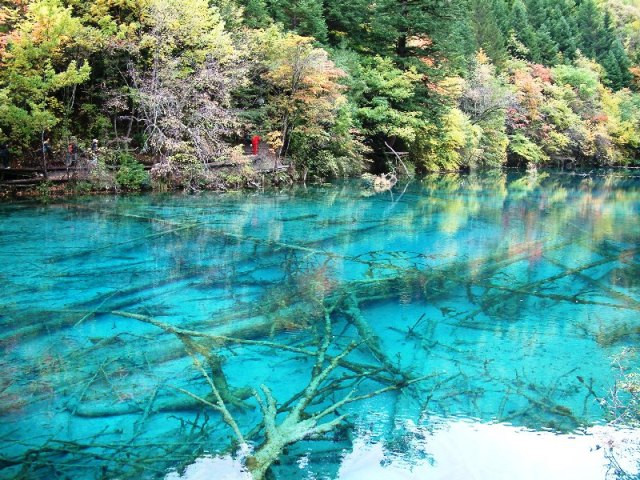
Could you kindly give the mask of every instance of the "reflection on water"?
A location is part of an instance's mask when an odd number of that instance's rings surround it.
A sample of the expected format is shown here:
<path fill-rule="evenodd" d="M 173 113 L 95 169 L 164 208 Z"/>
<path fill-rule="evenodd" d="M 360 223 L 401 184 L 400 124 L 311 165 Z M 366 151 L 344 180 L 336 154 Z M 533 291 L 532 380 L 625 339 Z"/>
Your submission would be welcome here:
<path fill-rule="evenodd" d="M 409 422 L 405 428 L 414 434 L 412 448 L 423 455 L 410 461 L 389 451 L 384 443 L 364 434 L 355 438 L 350 448 L 343 451 L 336 480 L 469 480 L 474 479 L 517 480 L 598 480 L 615 477 L 615 465 L 627 472 L 629 478 L 640 474 L 637 464 L 637 447 L 640 442 L 640 433 L 636 430 L 621 430 L 606 426 L 591 427 L 582 432 L 568 435 L 545 431 L 535 431 L 503 424 L 483 423 L 468 420 L 431 418 L 429 427 L 419 428 Z M 208 455 L 197 460 L 181 474 L 172 471 L 164 480 L 242 480 L 251 478 L 238 457 Z M 310 474 L 300 471 L 296 478 L 315 478 Z"/>
<path fill-rule="evenodd" d="M 66 201 L 51 205 L 12 204 L 0 205 L 0 277 L 4 289 L 0 304 L 0 478 L 201 478 L 215 464 L 216 478 L 239 478 L 243 456 L 227 457 L 236 436 L 213 406 L 216 401 L 204 374 L 212 377 L 240 431 L 255 454 L 264 440 L 263 415 L 252 393 L 265 384 L 282 409 L 277 422 L 293 411 L 301 393 L 322 369 L 314 366 L 319 350 L 326 349 L 325 369 L 342 353 L 347 356 L 328 373 L 303 412 L 313 416 L 348 397 L 356 397 L 323 417 L 323 422 L 347 415 L 336 427 L 316 438 L 292 442 L 272 469 L 276 478 L 473 478 L 615 478 L 611 465 L 620 460 L 629 472 L 640 457 L 636 448 L 613 458 L 601 431 L 584 430 L 611 420 L 606 398 L 619 370 L 611 360 L 625 351 L 626 362 L 638 362 L 628 350 L 640 339 L 639 246 L 640 183 L 633 175 L 620 173 L 584 176 L 562 174 L 471 176 L 437 176 L 397 187 L 392 193 L 374 195 L 352 183 L 275 193 L 184 196 L 108 197 Z"/>
<path fill-rule="evenodd" d="M 611 456 L 616 454 L 616 460 L 634 475 L 638 473 L 634 456 L 637 452 L 628 450 L 627 443 L 637 445 L 640 440 L 638 432 L 614 430 L 608 427 L 597 427 L 590 429 L 584 434 L 571 435 L 532 431 L 503 424 L 488 424 L 458 420 L 440 421 L 432 419 L 433 426 L 426 432 L 422 429 L 415 429 L 418 446 L 428 458 L 410 464 L 402 458 L 389 457 L 382 443 L 370 443 L 366 437 L 355 440 L 353 450 L 345 455 L 337 479 L 342 480 L 421 480 L 425 478 L 439 480 L 467 480 L 472 479 L 517 480 L 559 480 L 564 479 L 597 480 L 606 478 L 608 473 L 612 473 Z"/>

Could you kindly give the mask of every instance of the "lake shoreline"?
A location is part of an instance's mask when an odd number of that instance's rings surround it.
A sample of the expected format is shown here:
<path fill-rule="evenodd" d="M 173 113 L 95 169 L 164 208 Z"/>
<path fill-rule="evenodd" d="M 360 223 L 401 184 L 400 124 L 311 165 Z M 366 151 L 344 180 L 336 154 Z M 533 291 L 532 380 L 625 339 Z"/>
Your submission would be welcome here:
<path fill-rule="evenodd" d="M 196 193 L 201 191 L 220 192 L 248 190 L 253 191 L 276 186 L 294 185 L 300 182 L 287 166 L 281 166 L 278 170 L 264 171 L 248 169 L 243 165 L 224 164 L 209 171 L 210 175 L 207 184 L 194 186 L 169 188 L 161 186 L 159 189 L 149 178 L 137 188 L 128 188 L 117 184 L 115 178 L 108 181 L 93 178 L 91 173 L 77 169 L 69 170 L 62 168 L 51 169 L 47 178 L 39 169 L 0 169 L 0 202 L 24 199 L 39 199 L 58 198 L 90 195 L 94 196 L 139 193 L 175 193 L 184 192 Z M 146 173 L 152 170 L 150 165 L 144 165 Z M 17 178 L 5 180 L 7 174 Z"/>
<path fill-rule="evenodd" d="M 106 187 L 91 180 L 85 171 L 80 177 L 73 171 L 68 172 L 59 168 L 51 170 L 54 174 L 46 178 L 41 174 L 31 178 L 15 181 L 0 181 L 0 203 L 22 200 L 41 200 L 46 203 L 55 198 L 71 198 L 81 196 L 96 196 L 151 193 L 185 193 L 192 194 L 204 192 L 217 192 L 221 193 L 242 191 L 255 192 L 273 188 L 290 188 L 303 185 L 315 185 L 338 180 L 349 180 L 360 179 L 377 192 L 389 190 L 395 185 L 385 185 L 382 189 L 373 185 L 373 179 L 385 177 L 367 173 L 357 176 L 321 181 L 307 182 L 288 166 L 282 166 L 276 171 L 253 171 L 245 168 L 241 165 L 224 165 L 211 171 L 214 175 L 209 184 L 192 187 L 159 188 L 149 182 L 136 189 L 123 188 L 114 183 Z M 582 166 L 575 168 L 542 168 L 529 172 L 533 174 L 545 173 L 580 176 L 585 177 L 615 171 L 621 172 L 625 171 L 636 172 L 640 175 L 640 167 L 620 165 L 616 166 L 596 167 Z M 426 172 L 409 176 L 400 172 L 394 174 L 399 182 L 433 176 L 467 175 L 484 173 L 497 174 L 516 172 L 528 172 L 525 168 L 518 166 L 505 166 L 499 169 L 479 172 L 474 172 L 467 169 Z M 0 175 L 5 172 L 11 173 L 28 169 L 0 169 Z M 151 167 L 147 165 L 145 170 L 149 171 Z"/>
<path fill-rule="evenodd" d="M 95 480 L 94 472 L 108 471 L 109 478 L 196 479 L 194 469 L 206 468 L 212 478 L 240 479 L 240 471 L 268 463 L 274 479 L 303 478 L 361 479 L 469 478 L 470 472 L 483 479 L 605 479 L 610 466 L 637 477 L 640 454 L 638 443 L 638 341 L 640 333 L 639 246 L 640 179 L 635 170 L 530 175 L 510 170 L 494 174 L 436 175 L 397 184 L 392 190 L 378 194 L 359 180 L 249 192 L 92 196 L 0 204 L 0 256 L 5 257 L 4 294 L 0 305 L 5 385 L 0 401 L 0 434 L 3 438 L 1 477 L 55 478 L 61 474 L 77 480 Z M 302 435 L 282 437 L 289 446 L 265 457 L 263 424 L 280 426 L 287 419 Z M 305 415 L 315 415 L 328 435 L 307 441 Z M 276 423 L 264 400 L 283 409 Z M 340 407 L 339 416 L 317 418 Z"/>

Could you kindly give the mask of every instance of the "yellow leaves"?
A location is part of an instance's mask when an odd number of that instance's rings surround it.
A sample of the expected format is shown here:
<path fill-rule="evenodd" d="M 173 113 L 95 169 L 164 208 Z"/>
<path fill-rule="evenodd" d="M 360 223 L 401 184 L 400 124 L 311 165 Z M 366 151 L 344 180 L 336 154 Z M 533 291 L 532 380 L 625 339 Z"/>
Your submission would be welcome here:
<path fill-rule="evenodd" d="M 548 133 L 548 137 L 544 142 L 544 147 L 547 152 L 552 155 L 559 155 L 563 154 L 567 150 L 571 143 L 570 138 L 566 134 L 558 132 L 554 130 Z"/>
<path fill-rule="evenodd" d="M 73 16 L 71 8 L 63 6 L 59 0 L 37 0 L 29 3 L 22 20 L 15 28 L 10 37 L 7 47 L 8 54 L 3 55 L 3 64 L 0 70 L 0 85 L 6 85 L 4 96 L 8 108 L 0 112 L 4 116 L 3 120 L 11 125 L 20 141 L 28 142 L 36 132 L 57 124 L 64 104 L 55 96 L 60 89 L 85 82 L 90 77 L 90 66 L 86 63 L 79 65 L 70 59 L 72 54 L 77 55 L 77 46 L 87 38 L 87 30 L 82 24 L 79 18 Z"/>
<path fill-rule="evenodd" d="M 89 79 L 91 69 L 85 61 L 79 68 L 75 60 L 70 62 L 66 70 L 55 75 L 52 81 L 52 85 L 54 89 L 58 89 L 81 83 Z"/>
<path fill-rule="evenodd" d="M 442 148 L 449 153 L 448 163 L 462 164 L 463 160 L 469 163 L 477 155 L 477 151 L 480 139 L 482 135 L 482 130 L 478 125 L 473 125 L 467 116 L 462 111 L 457 108 L 452 108 L 443 118 L 443 127 Z"/>
<path fill-rule="evenodd" d="M 450 235 L 454 234 L 467 223 L 470 213 L 467 209 L 467 205 L 462 197 L 453 197 L 444 206 L 443 219 L 439 226 L 439 230 L 444 233 Z"/>
<path fill-rule="evenodd" d="M 213 56 L 223 64 L 234 55 L 234 48 L 230 37 L 224 30 L 224 23 L 215 7 L 210 7 L 207 0 L 149 0 L 149 4 L 143 14 L 143 24 L 150 28 L 145 43 L 154 46 L 163 57 L 175 56 L 177 54 L 182 54 L 198 63 L 202 63 L 207 56 Z"/>
<path fill-rule="evenodd" d="M 568 190 L 562 187 L 557 187 L 553 189 L 553 190 L 548 200 L 550 205 L 554 205 L 559 204 L 561 205 L 565 203 L 568 197 Z"/>
<path fill-rule="evenodd" d="M 543 93 L 543 84 L 542 80 L 532 76 L 531 70 L 528 68 L 524 70 L 516 70 L 513 74 L 513 84 L 516 88 L 518 101 L 525 107 L 529 121 L 535 121 L 540 119 L 540 108 L 544 102 Z"/>
<path fill-rule="evenodd" d="M 270 103 L 273 107 L 273 123 L 283 125 L 282 134 L 285 138 L 278 137 L 274 131 L 269 142 L 276 150 L 283 145 L 291 132 L 297 128 L 309 132 L 318 133 L 323 131 L 325 126 L 334 122 L 337 109 L 347 101 L 342 94 L 344 87 L 338 83 L 346 74 L 333 63 L 324 49 L 313 47 L 313 39 L 290 33 L 284 33 L 275 28 L 255 31 L 252 51 L 263 63 L 267 71 L 263 78 L 271 85 Z"/>
<path fill-rule="evenodd" d="M 462 94 L 466 87 L 466 81 L 461 77 L 456 76 L 452 77 L 447 77 L 438 83 L 438 88 L 441 93 L 451 99 L 456 100 L 460 98 Z"/>
<path fill-rule="evenodd" d="M 338 69 L 328 57 L 328 53 L 324 50 L 313 46 L 313 39 L 290 33 L 283 34 L 273 27 L 268 29 L 256 31 L 253 51 L 264 61 L 268 69 L 267 78 L 280 88 L 287 89 L 294 93 L 303 86 L 309 92 L 318 96 L 341 89 L 341 87 L 335 82 L 346 75 L 342 70 Z"/>
<path fill-rule="evenodd" d="M 602 96 L 602 103 L 604 112 L 607 117 L 607 129 L 612 133 L 617 133 L 620 128 L 620 103 L 621 99 L 619 95 L 614 94 L 608 90 L 604 90 Z"/>
<path fill-rule="evenodd" d="M 480 48 L 476 54 L 476 62 L 481 65 L 487 65 L 491 63 L 491 61 L 482 48 Z"/>
<path fill-rule="evenodd" d="M 449 147 L 455 150 L 461 149 L 469 143 L 477 143 L 480 133 L 477 126 L 472 126 L 467 116 L 462 111 L 457 108 L 453 108 L 443 117 L 443 121 L 445 128 L 446 141 Z"/>
<path fill-rule="evenodd" d="M 11 40 L 14 55 L 27 55 L 30 50 L 34 48 L 44 49 L 45 54 L 50 57 L 55 57 L 65 45 L 72 43 L 75 37 L 84 29 L 79 19 L 73 17 L 70 8 L 65 8 L 56 0 L 43 0 L 30 3 L 25 21 L 20 24 Z"/>
<path fill-rule="evenodd" d="M 629 90 L 622 90 L 614 93 L 606 89 L 604 89 L 602 96 L 603 113 L 607 120 L 605 124 L 606 132 L 617 146 L 623 148 L 638 148 L 640 145 L 640 115 L 638 114 L 637 105 L 640 101 Z"/>
<path fill-rule="evenodd" d="M 416 140 L 421 148 L 419 160 L 431 171 L 444 170 L 457 170 L 463 165 L 473 165 L 481 154 L 480 143 L 483 133 L 482 128 L 472 123 L 467 115 L 458 108 L 453 108 L 441 117 L 442 123 L 438 126 L 430 125 L 422 128 Z"/>
<path fill-rule="evenodd" d="M 282 133 L 279 131 L 273 131 L 266 134 L 266 141 L 273 150 L 278 151 L 283 145 Z"/>
<path fill-rule="evenodd" d="M 108 44 L 115 46 L 128 42 L 132 43 L 137 40 L 137 34 L 140 28 L 140 23 L 149 7 L 151 0 L 93 0 L 89 2 L 81 3 L 76 11 L 82 14 L 85 24 L 95 26 L 92 33 L 93 42 L 99 44 L 99 49 Z"/>

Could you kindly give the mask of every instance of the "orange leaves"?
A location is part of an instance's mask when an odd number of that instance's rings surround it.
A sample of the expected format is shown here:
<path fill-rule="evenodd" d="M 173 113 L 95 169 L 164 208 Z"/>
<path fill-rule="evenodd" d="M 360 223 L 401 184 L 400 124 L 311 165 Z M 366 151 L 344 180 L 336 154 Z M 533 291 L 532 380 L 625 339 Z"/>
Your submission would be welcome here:
<path fill-rule="evenodd" d="M 313 39 L 290 33 L 285 33 L 272 29 L 257 33 L 263 40 L 257 48 L 259 54 L 264 55 L 264 62 L 268 72 L 263 76 L 270 84 L 270 104 L 274 107 L 272 121 L 274 125 L 280 124 L 280 133 L 272 132 L 268 142 L 275 148 L 286 146 L 293 130 L 309 133 L 318 133 L 324 131 L 327 125 L 334 122 L 338 107 L 346 101 L 343 95 L 344 87 L 338 81 L 347 75 L 330 60 L 326 51 L 312 46 Z"/>
<path fill-rule="evenodd" d="M 600 112 L 592 117 L 591 120 L 594 124 L 599 124 L 606 125 L 609 121 L 609 117 L 606 113 Z"/>
<path fill-rule="evenodd" d="M 433 46 L 433 39 L 426 35 L 418 35 L 407 38 L 407 47 L 418 50 L 425 50 Z M 428 67 L 434 67 L 436 63 L 435 59 L 431 56 L 419 55 L 418 59 Z"/>
<path fill-rule="evenodd" d="M 524 109 L 526 113 L 527 123 L 540 120 L 541 116 L 540 109 L 544 103 L 543 88 L 546 78 L 550 82 L 551 74 L 549 70 L 539 65 L 533 65 L 529 68 L 516 70 L 513 74 L 512 82 L 516 88 L 518 101 Z"/>
<path fill-rule="evenodd" d="M 633 77 L 633 82 L 636 87 L 636 88 L 640 88 L 640 66 L 634 66 L 629 69 Z"/>
<path fill-rule="evenodd" d="M 551 70 L 543 65 L 537 64 L 533 64 L 531 67 L 531 75 L 535 78 L 540 79 L 543 83 L 550 84 L 552 81 L 552 77 Z"/>

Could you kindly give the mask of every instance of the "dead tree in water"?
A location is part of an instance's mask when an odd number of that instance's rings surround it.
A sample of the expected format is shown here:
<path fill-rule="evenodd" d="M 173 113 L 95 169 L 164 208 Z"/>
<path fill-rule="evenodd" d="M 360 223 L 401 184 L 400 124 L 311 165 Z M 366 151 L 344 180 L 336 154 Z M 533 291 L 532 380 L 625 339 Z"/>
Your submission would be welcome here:
<path fill-rule="evenodd" d="M 352 341 L 336 355 L 330 355 L 328 351 L 334 342 L 331 317 L 338 305 L 325 307 L 323 334 L 318 335 L 314 366 L 307 386 L 279 407 L 270 388 L 264 384 L 252 392 L 262 412 L 262 421 L 250 432 L 262 432 L 262 442 L 244 462 L 255 480 L 263 479 L 273 464 L 279 460 L 286 447 L 301 441 L 320 437 L 344 425 L 348 413 L 341 413 L 344 406 L 388 392 L 403 389 L 428 377 L 407 379 L 408 375 L 402 375 L 395 369 L 389 370 L 388 365 L 371 365 L 359 368 L 346 364 L 354 373 L 335 378 L 331 375 L 339 368 L 343 367 L 349 354 L 362 345 L 371 345 L 371 338 L 364 338 L 360 343 Z M 250 433 L 248 437 L 243 434 L 229 407 L 242 401 L 229 387 L 215 351 L 222 343 L 251 343 L 255 345 L 278 346 L 272 343 L 228 338 L 180 329 L 148 317 L 122 312 L 114 313 L 149 323 L 177 336 L 183 343 L 196 368 L 209 385 L 212 395 L 204 398 L 184 389 L 178 389 L 183 393 L 219 413 L 224 421 L 232 430 L 238 446 L 244 446 L 258 434 Z M 362 383 L 366 380 L 381 381 L 380 371 L 384 373 L 387 385 L 377 389 L 363 388 Z M 329 400 L 329 396 L 334 396 L 342 392 L 341 400 Z M 335 418 L 325 421 L 326 417 L 333 414 Z M 205 369 L 203 363 L 209 364 L 209 372 Z"/>
<path fill-rule="evenodd" d="M 583 277 L 590 287 L 606 290 L 604 282 L 588 276 L 588 270 L 634 256 L 637 250 L 603 252 L 597 261 L 580 266 L 559 266 L 560 272 L 548 278 L 506 282 L 498 273 L 527 258 L 530 242 L 495 249 L 485 257 L 430 264 L 430 258 L 419 252 L 370 252 L 358 255 L 326 250 L 327 238 L 334 244 L 339 235 L 360 236 L 381 225 L 374 224 L 306 242 L 258 237 L 254 232 L 240 232 L 193 221 L 180 223 L 146 215 L 130 215 L 111 210 L 100 213 L 156 226 L 152 234 L 99 248 L 101 252 L 122 249 L 144 239 L 173 235 L 185 242 L 198 232 L 230 249 L 239 244 L 253 246 L 225 260 L 180 268 L 159 280 L 156 275 L 115 290 L 98 290 L 93 298 L 40 313 L 11 307 L 0 342 L 3 347 L 52 334 L 75 333 L 95 318 L 118 316 L 155 325 L 159 333 L 145 334 L 142 353 L 138 342 L 127 353 L 123 350 L 136 328 L 85 343 L 56 363 L 6 363 L 26 373 L 20 380 L 37 375 L 30 387 L 31 397 L 20 396 L 21 380 L 0 392 L 7 400 L 0 407 L 18 410 L 19 402 L 31 404 L 41 400 L 64 378 L 66 412 L 72 420 L 120 415 L 137 415 L 136 431 L 140 431 L 146 420 L 166 419 L 157 412 L 180 411 L 183 425 L 197 424 L 197 443 L 214 449 L 209 436 L 217 423 L 234 434 L 229 449 L 245 443 L 257 446 L 244 463 L 256 478 L 263 478 L 276 461 L 285 459 L 286 446 L 334 433 L 347 425 L 348 405 L 388 391 L 403 389 L 419 380 L 397 362 L 389 346 L 375 337 L 384 334 L 367 311 L 371 303 L 381 301 L 427 302 L 441 306 L 442 316 L 429 313 L 392 326 L 407 339 L 407 348 L 444 353 L 463 348 L 431 337 L 436 326 L 495 331 L 504 319 L 518 319 L 517 310 L 525 298 L 601 305 L 617 309 L 638 310 L 638 303 L 630 296 L 609 288 L 616 304 L 576 292 L 569 293 L 542 288 L 564 278 Z M 574 409 L 558 403 L 571 388 L 585 386 L 589 403 L 594 398 L 592 379 L 572 383 L 571 374 L 542 386 L 518 373 L 515 379 L 491 370 L 489 361 L 479 352 L 466 351 L 469 365 L 420 385 L 425 411 L 435 406 L 438 412 L 479 393 L 475 381 L 476 365 L 484 366 L 483 378 L 507 392 L 498 418 L 507 422 L 548 416 L 555 424 L 582 425 Z M 119 437 L 108 446 L 98 437 L 62 445 L 56 436 L 20 455 L 0 459 L 0 477 L 11 464 L 62 469 L 97 461 L 126 472 L 109 472 L 111 478 L 139 478 L 162 465 L 186 465 L 203 453 L 189 441 L 178 447 L 165 443 L 158 454 L 140 447 L 139 437 L 129 446 Z M 161 301 L 149 302 L 167 287 L 174 291 L 186 282 L 209 295 L 228 295 L 211 291 L 226 283 L 260 289 L 264 294 L 251 302 L 234 302 L 230 307 L 209 312 L 202 318 L 186 318 L 179 328 L 153 319 L 169 316 Z M 237 353 L 238 346 L 247 347 L 264 361 L 263 350 L 278 351 L 278 361 L 292 357 L 308 377 L 296 394 L 280 394 L 274 384 L 259 379 L 245 388 L 234 388 L 232 380 L 246 379 L 245 373 L 234 377 L 222 361 Z M 173 386 L 152 373 L 172 361 L 196 365 L 197 375 Z M 114 375 L 123 365 L 139 376 L 160 380 L 141 393 L 129 382 L 120 398 Z M 365 273 L 349 280 L 312 273 L 334 262 L 358 266 Z M 284 280 L 274 288 L 254 273 L 256 266 L 237 267 L 258 256 L 261 268 L 281 269 Z M 473 308 L 459 313 L 438 302 L 453 292 L 466 293 Z M 50 259 L 54 266 L 79 259 L 87 252 L 62 253 Z M 211 424 L 188 418 L 194 413 L 211 414 Z M 277 335 L 283 331 L 298 331 L 302 344 L 289 341 L 293 336 Z M 546 248 L 546 254 L 563 249 L 571 239 Z M 47 473 L 28 468 L 25 475 L 53 477 Z M 517 409 L 510 408 L 510 395 L 521 400 Z M 251 408 L 259 411 L 259 419 L 244 413 Z M 622 337 L 618 332 L 608 332 L 610 342 Z M 5 444 L 16 437 L 6 435 Z M 328 334 L 332 327 L 341 334 Z"/>

